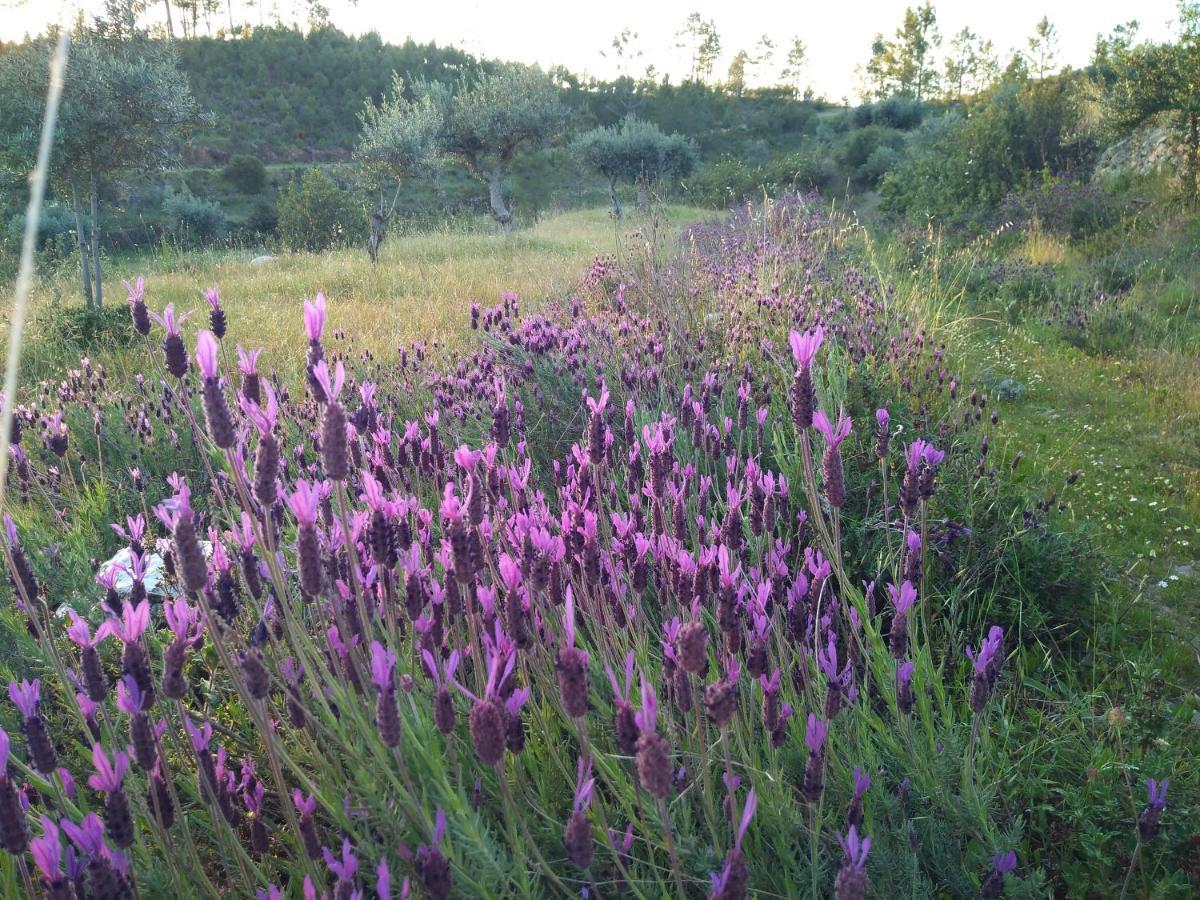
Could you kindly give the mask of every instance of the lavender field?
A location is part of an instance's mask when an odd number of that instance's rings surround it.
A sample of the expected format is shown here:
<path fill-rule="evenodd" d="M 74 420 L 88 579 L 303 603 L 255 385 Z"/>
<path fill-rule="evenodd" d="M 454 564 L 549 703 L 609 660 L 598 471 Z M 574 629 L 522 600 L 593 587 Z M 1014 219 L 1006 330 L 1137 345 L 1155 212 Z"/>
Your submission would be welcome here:
<path fill-rule="evenodd" d="M 50 18 L 17 0 L 0 17 L 0 289 L 5 294 L 0 431 L 0 897 L 57 900 L 523 898 L 1120 898 L 1188 899 L 1200 893 L 1200 185 L 1200 3 L 1177 2 L 1168 25 L 1123 23 L 1110 3 L 1013 28 L 1009 11 L 923 2 L 878 31 L 872 16 L 784 13 L 749 0 L 741 11 L 641 10 L 645 35 L 594 10 L 517 4 L 573 64 L 543 58 L 507 9 L 408 8 L 402 35 L 377 3 L 107 0 Z M 599 26 L 616 35 L 594 54 L 577 43 Z M 842 80 L 831 61 L 871 53 Z M 996 39 L 960 21 L 970 11 Z"/>
<path fill-rule="evenodd" d="M 153 280 L 126 285 L 142 375 L 122 379 L 89 362 L 29 391 L 14 415 L 11 511 L 4 540 L 27 676 L 9 686 L 18 726 L 5 736 L 0 821 L 11 891 L 60 897 L 145 895 L 550 896 L 1044 895 L 1059 851 L 1038 818 L 1055 791 L 1096 781 L 1034 751 L 1033 727 L 1074 754 L 1085 724 L 1048 712 L 1040 727 L 1022 707 L 1048 703 L 1024 594 L 1070 594 L 1073 549 L 1053 501 L 1027 509 L 986 449 L 998 417 L 987 396 L 961 380 L 940 341 L 870 274 L 814 198 L 788 197 L 685 232 L 668 263 L 631 269 L 598 258 L 569 299 L 528 313 L 517 295 L 460 310 L 472 332 L 461 350 L 434 355 L 418 341 L 388 358 L 353 351 L 327 324 L 338 313 L 335 295 L 297 302 L 290 326 L 308 339 L 305 359 L 279 359 L 227 341 L 230 324 L 217 291 L 191 318 L 156 304 Z M 1083 804 L 1093 825 L 1123 842 L 1135 885 L 1175 851 L 1161 829 L 1197 777 L 1170 748 L 1128 747 L 1148 775 Z M 64 555 L 119 555 L 95 575 L 94 606 L 60 602 L 73 575 Z"/>

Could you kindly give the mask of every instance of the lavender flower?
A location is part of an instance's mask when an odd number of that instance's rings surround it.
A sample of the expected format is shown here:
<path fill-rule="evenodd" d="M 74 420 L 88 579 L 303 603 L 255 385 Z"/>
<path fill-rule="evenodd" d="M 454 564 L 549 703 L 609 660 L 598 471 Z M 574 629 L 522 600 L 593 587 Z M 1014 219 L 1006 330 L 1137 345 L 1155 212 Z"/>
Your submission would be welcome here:
<path fill-rule="evenodd" d="M 794 424 L 797 430 L 803 432 L 812 426 L 815 401 L 815 393 L 811 370 L 812 363 L 824 339 L 824 330 L 821 326 L 802 334 L 792 330 L 788 336 L 796 367 L 791 389 L 791 407 Z"/>
<path fill-rule="evenodd" d="M 887 585 L 887 590 L 894 609 L 894 615 L 889 635 L 889 645 L 893 656 L 898 660 L 902 659 L 907 651 L 908 641 L 907 615 L 916 603 L 917 593 L 911 581 L 904 581 L 900 588 L 891 584 Z"/>
<path fill-rule="evenodd" d="M 823 460 L 824 488 L 827 500 L 832 508 L 837 509 L 844 505 L 845 499 L 844 472 L 839 447 L 851 431 L 851 421 L 841 410 L 835 423 L 831 423 L 826 413 L 822 410 L 817 410 L 812 417 L 812 425 L 824 436 L 826 448 Z"/>
<path fill-rule="evenodd" d="M 593 852 L 593 843 L 591 825 L 586 815 L 594 790 L 595 780 L 591 775 L 592 763 L 590 758 L 580 757 L 578 761 L 577 778 L 573 800 L 572 812 L 564 831 L 564 846 L 567 856 L 576 867 L 582 870 L 587 870 L 591 864 Z"/>
<path fill-rule="evenodd" d="M 825 741 L 827 733 L 827 724 L 810 713 L 808 717 L 805 738 L 809 751 L 808 759 L 805 767 L 801 793 L 808 802 L 815 803 L 820 799 L 824 786 Z"/>
<path fill-rule="evenodd" d="M 1006 853 L 997 853 L 993 858 L 993 864 L 991 869 L 981 885 L 980 892 L 981 900 L 997 900 L 1003 895 L 1005 876 L 1017 867 L 1017 858 L 1015 852 L 1010 851 Z"/>
<path fill-rule="evenodd" d="M 973 664 L 974 672 L 969 697 L 969 703 L 973 712 L 978 716 L 982 712 L 994 689 L 1003 661 L 1003 630 L 998 626 L 992 626 L 977 653 L 968 645 L 966 654 Z"/>
<path fill-rule="evenodd" d="M 57 766 L 57 755 L 46 724 L 39 711 L 40 699 L 40 679 L 35 679 L 31 682 L 23 680 L 19 683 L 11 681 L 8 689 L 10 698 L 22 716 L 22 730 L 26 738 L 33 767 L 39 772 L 47 776 L 51 775 Z"/>
<path fill-rule="evenodd" d="M 855 826 L 851 825 L 846 836 L 837 836 L 845 858 L 845 862 L 837 874 L 835 881 L 835 900 L 863 900 L 867 894 L 869 883 L 865 869 L 867 858 L 872 840 L 868 837 L 860 838 Z"/>
<path fill-rule="evenodd" d="M 748 868 L 741 847 L 744 838 L 757 807 L 756 791 L 752 787 L 748 793 L 742 811 L 739 824 L 735 832 L 734 844 L 727 854 L 722 871 L 711 876 L 712 888 L 710 896 L 713 900 L 742 900 L 747 896 L 748 886 Z"/>
<path fill-rule="evenodd" d="M 1166 794 L 1170 779 L 1164 779 L 1158 783 L 1154 779 L 1146 779 L 1148 799 L 1147 804 L 1138 816 L 1137 827 L 1140 840 L 1145 843 L 1151 843 L 1157 835 L 1159 826 L 1159 817 L 1166 807 Z"/>

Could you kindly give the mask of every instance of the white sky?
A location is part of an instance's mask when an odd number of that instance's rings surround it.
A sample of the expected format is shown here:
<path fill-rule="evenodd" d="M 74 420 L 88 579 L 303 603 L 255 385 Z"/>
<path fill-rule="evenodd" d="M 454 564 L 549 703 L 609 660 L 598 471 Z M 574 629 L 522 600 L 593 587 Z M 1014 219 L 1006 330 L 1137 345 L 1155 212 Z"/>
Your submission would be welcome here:
<path fill-rule="evenodd" d="M 628 26 L 639 34 L 638 72 L 650 62 L 677 82 L 688 72 L 687 56 L 675 48 L 675 33 L 692 10 L 715 22 L 724 48 L 715 72 L 722 77 L 732 56 L 740 49 L 752 51 L 760 35 L 767 32 L 777 47 L 774 65 L 750 76 L 750 82 L 773 82 L 793 37 L 799 35 L 809 48 L 807 81 L 831 99 L 855 95 L 855 67 L 866 61 L 875 32 L 892 36 L 906 8 L 919 0 L 842 0 L 816 3 L 805 0 L 618 0 L 555 2 L 551 0 L 416 0 L 325 0 L 336 25 L 353 33 L 377 30 L 386 41 L 401 42 L 407 37 L 458 46 L 474 54 L 549 65 L 562 64 L 574 71 L 609 77 L 616 73 L 612 62 L 601 57 L 616 33 Z M 1088 60 L 1096 35 L 1132 18 L 1140 20 L 1144 38 L 1167 38 L 1176 8 L 1174 0 L 1008 0 L 1001 2 L 944 0 L 935 4 L 940 32 L 946 40 L 965 25 L 992 41 L 1003 60 L 1012 49 L 1022 48 L 1037 21 L 1046 14 L 1058 28 L 1061 63 L 1081 66 Z M 54 0 L 0 0 L 0 37 L 12 39 L 38 30 L 59 14 Z M 235 22 L 271 21 L 273 9 L 283 8 L 285 20 L 296 18 L 291 10 L 298 0 L 230 0 Z M 77 0 L 62 6 L 92 10 L 103 5 L 101 0 Z M 210 24 L 213 30 L 228 22 L 228 11 L 223 7 Z M 161 3 L 152 2 L 150 16 L 161 16 Z"/>

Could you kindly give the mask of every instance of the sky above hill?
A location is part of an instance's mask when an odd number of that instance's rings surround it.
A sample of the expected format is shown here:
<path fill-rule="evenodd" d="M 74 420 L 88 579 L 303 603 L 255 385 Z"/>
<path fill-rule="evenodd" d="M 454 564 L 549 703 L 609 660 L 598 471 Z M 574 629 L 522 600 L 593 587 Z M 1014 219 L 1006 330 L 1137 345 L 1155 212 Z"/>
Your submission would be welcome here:
<path fill-rule="evenodd" d="M 722 79 L 734 54 L 743 49 L 753 54 L 762 34 L 768 34 L 776 48 L 774 60 L 748 72 L 750 84 L 774 84 L 793 38 L 799 36 L 809 48 L 805 80 L 829 99 L 856 96 L 856 68 L 867 60 L 875 33 L 891 37 L 912 0 L 842 0 L 835 2 L 800 0 L 606 0 L 595 4 L 556 0 L 441 0 L 432 3 L 401 0 L 324 0 L 335 25 L 354 34 L 375 30 L 390 43 L 407 39 L 453 45 L 477 55 L 550 65 L 561 64 L 572 70 L 609 78 L 619 73 L 611 48 L 612 37 L 627 27 L 638 34 L 630 47 L 641 55 L 626 67 L 639 75 L 648 64 L 678 82 L 689 73 L 689 54 L 676 47 L 678 30 L 693 10 L 715 23 L 723 49 L 714 74 Z M 1133 18 L 1140 21 L 1142 37 L 1162 40 L 1170 35 L 1176 7 L 1174 0 L 1051 0 L 1008 0 L 998 3 L 944 0 L 935 4 L 939 30 L 946 41 L 964 26 L 993 41 L 1001 60 L 1022 48 L 1041 16 L 1048 16 L 1059 32 L 1059 62 L 1069 65 L 1086 64 L 1097 35 Z M 304 20 L 301 0 L 218 0 L 218 10 L 198 22 L 201 35 L 235 24 Z M 16 39 L 66 14 L 48 0 L 0 0 L 0 37 Z M 103 7 L 103 0 L 64 3 L 62 8 L 93 12 Z M 151 2 L 147 22 L 162 22 L 162 2 Z"/>

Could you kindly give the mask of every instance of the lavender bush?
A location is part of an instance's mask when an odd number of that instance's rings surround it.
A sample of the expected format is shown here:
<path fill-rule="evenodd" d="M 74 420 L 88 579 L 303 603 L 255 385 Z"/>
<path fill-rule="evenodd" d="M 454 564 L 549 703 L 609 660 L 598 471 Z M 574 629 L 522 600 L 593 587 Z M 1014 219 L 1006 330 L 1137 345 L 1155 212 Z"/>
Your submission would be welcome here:
<path fill-rule="evenodd" d="M 34 392 L 17 414 L 12 490 L 23 501 L 14 518 L 60 528 L 66 552 L 102 559 L 125 550 L 123 568 L 101 572 L 89 601 L 68 612 L 41 550 L 10 517 L 3 542 L 16 607 L 41 652 L 14 685 L 0 748 L 0 840 L 12 889 L 46 897 L 199 896 L 705 896 L 1038 895 L 1046 890 L 1040 866 L 1021 857 L 1027 812 L 1004 794 L 1006 706 L 1020 635 L 978 620 L 982 606 L 951 592 L 967 531 L 943 506 L 944 479 L 955 476 L 954 503 L 996 490 L 986 459 L 987 398 L 963 390 L 921 325 L 894 313 L 887 293 L 854 269 L 834 265 L 835 228 L 796 197 L 685 234 L 685 253 L 667 268 L 615 274 L 615 262 L 598 263 L 576 297 L 525 315 L 516 296 L 469 313 L 478 338 L 454 356 L 414 344 L 389 360 L 349 354 L 331 331 L 337 302 L 319 295 L 296 312 L 310 342 L 305 360 L 273 361 L 229 342 L 219 296 L 210 292 L 208 325 L 189 338 L 177 311 L 152 312 L 153 285 L 130 285 L 131 327 L 145 337 L 145 377 L 119 381 L 89 366 Z M 69 510 L 105 482 L 119 482 L 131 508 L 107 535 L 78 535 Z M 115 409 L 154 462 L 120 475 L 94 450 Z M 1143 864 L 1170 811 L 1164 780 L 1127 828 Z M 169 463 L 161 448 L 196 446 Z"/>

